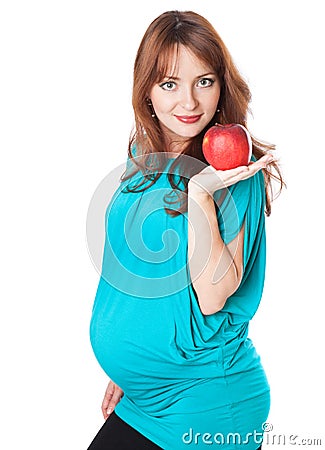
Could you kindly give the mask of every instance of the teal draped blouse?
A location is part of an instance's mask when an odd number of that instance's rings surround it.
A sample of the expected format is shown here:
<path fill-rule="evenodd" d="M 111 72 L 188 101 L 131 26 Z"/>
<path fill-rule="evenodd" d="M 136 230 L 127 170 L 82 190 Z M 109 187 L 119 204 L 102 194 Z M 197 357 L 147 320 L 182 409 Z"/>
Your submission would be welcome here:
<path fill-rule="evenodd" d="M 106 374 L 124 390 L 124 396 L 115 408 L 116 414 L 162 448 L 173 450 L 189 448 L 190 430 L 210 434 L 240 433 L 242 441 L 248 433 L 261 432 L 269 411 L 269 385 L 258 354 L 248 335 L 248 326 L 260 303 L 264 284 L 266 255 L 265 222 L 265 190 L 263 173 L 260 171 L 250 178 L 214 193 L 219 230 L 226 245 L 235 238 L 244 222 L 243 276 L 239 288 L 227 301 L 222 310 L 210 315 L 202 314 L 190 277 L 187 252 L 188 234 L 188 212 L 173 216 L 166 213 L 166 200 L 176 198 L 167 177 L 175 158 L 171 158 L 166 164 L 158 180 L 143 192 L 127 192 L 126 187 L 144 178 L 141 171 L 119 185 L 108 205 L 105 220 L 106 234 L 101 275 L 92 312 L 90 338 L 95 355 Z M 218 448 L 256 450 L 256 439 L 237 447 L 218 442 Z M 193 448 L 205 449 L 208 445 L 199 440 Z"/>

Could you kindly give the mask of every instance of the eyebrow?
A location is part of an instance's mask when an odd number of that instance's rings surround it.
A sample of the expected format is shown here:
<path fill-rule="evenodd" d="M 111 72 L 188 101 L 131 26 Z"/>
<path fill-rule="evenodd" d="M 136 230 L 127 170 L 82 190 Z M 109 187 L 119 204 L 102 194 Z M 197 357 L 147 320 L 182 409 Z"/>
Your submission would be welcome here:
<path fill-rule="evenodd" d="M 215 75 L 213 76 L 217 75 L 213 72 L 209 72 L 205 73 L 194 78 L 199 79 L 205 77 L 208 75 Z M 178 77 L 171 76 L 167 76 L 164 78 L 171 80 L 178 80 L 179 82 L 180 78 Z"/>

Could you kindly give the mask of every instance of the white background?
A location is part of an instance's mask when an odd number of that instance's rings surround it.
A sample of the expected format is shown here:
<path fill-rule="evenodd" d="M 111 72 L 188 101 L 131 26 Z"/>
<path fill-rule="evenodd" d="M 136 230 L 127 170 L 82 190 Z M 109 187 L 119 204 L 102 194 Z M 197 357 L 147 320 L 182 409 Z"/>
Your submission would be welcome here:
<path fill-rule="evenodd" d="M 136 50 L 147 26 L 159 14 L 169 9 L 194 10 L 210 20 L 224 40 L 253 93 L 252 108 L 254 116 L 249 119 L 250 130 L 258 137 L 277 144 L 277 152 L 288 188 L 274 203 L 271 217 L 267 218 L 268 248 L 267 274 L 262 304 L 251 325 L 251 336 L 262 358 L 272 390 L 272 405 L 269 420 L 273 425 L 273 434 L 298 434 L 300 438 L 322 438 L 325 446 L 323 396 L 324 320 L 324 253 L 323 236 L 324 172 L 324 49 L 323 5 L 321 1 L 194 1 L 134 2 L 82 1 L 22 1 L 8 0 L 1 3 L 0 15 L 1 163 L 1 346 L 1 449 L 85 450 L 102 423 L 100 404 L 108 380 L 91 351 L 88 333 L 91 310 L 99 277 L 88 255 L 85 232 L 87 209 L 97 185 L 114 168 L 125 161 L 128 138 L 133 124 L 131 101 L 132 68 Z"/>

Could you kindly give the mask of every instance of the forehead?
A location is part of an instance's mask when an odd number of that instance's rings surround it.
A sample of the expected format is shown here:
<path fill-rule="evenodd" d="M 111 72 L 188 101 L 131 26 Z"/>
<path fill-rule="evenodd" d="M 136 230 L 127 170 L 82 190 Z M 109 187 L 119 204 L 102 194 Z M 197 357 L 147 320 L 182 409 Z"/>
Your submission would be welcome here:
<path fill-rule="evenodd" d="M 166 49 L 166 51 L 160 54 L 157 65 L 159 77 L 161 78 L 166 77 L 180 77 L 186 75 L 191 76 L 189 75 L 197 76 L 206 73 L 214 72 L 213 68 L 202 59 L 195 55 L 193 51 L 183 45 L 175 45 L 172 48 Z"/>

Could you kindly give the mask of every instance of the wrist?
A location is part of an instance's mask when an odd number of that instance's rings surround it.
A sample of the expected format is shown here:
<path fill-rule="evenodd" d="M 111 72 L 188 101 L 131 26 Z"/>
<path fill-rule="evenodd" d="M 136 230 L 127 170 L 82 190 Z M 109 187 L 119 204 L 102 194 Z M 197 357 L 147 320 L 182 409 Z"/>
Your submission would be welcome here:
<path fill-rule="evenodd" d="M 191 181 L 189 181 L 188 186 L 188 196 L 191 198 L 195 198 L 196 200 L 207 201 L 210 199 L 211 199 L 211 194 L 207 191 L 205 190 L 196 183 Z"/>

